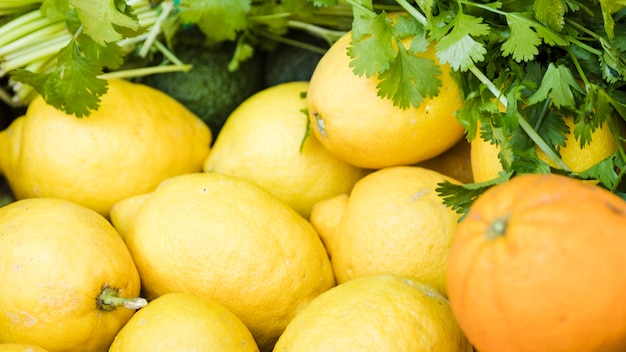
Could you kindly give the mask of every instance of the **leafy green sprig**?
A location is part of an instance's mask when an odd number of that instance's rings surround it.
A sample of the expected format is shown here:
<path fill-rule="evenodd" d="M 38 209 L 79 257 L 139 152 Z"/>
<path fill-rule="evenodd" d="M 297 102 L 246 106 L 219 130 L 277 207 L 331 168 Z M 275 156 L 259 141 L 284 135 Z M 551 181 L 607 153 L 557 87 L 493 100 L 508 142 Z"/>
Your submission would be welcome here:
<path fill-rule="evenodd" d="M 622 183 L 625 162 L 620 127 L 626 117 L 626 95 L 623 90 L 626 74 L 626 30 L 624 1 L 564 0 L 451 1 L 403 0 L 396 1 L 410 16 L 392 21 L 385 12 L 375 12 L 370 0 L 350 0 L 354 10 L 353 37 L 349 50 L 355 74 L 370 77 L 377 74 L 379 96 L 391 98 L 398 107 L 418 106 L 424 99 L 437 95 L 440 86 L 438 66 L 416 55 L 433 43 L 440 64 L 448 64 L 460 77 L 466 102 L 456 117 L 466 129 L 466 139 L 482 138 L 500 147 L 499 159 L 504 171 L 498 177 L 485 183 L 461 185 L 443 182 L 438 189 L 446 204 L 460 212 L 466 212 L 473 201 L 488 188 L 523 173 L 560 173 L 583 179 L 594 180 L 617 194 Z M 560 158 L 559 150 L 564 144 L 568 128 L 563 119 L 571 115 L 575 121 L 574 135 L 582 147 L 588 145 L 593 131 L 606 123 L 618 144 L 617 152 L 589 169 L 575 174 Z M 550 164 L 538 156 L 539 150 L 548 157 Z M 412 41 L 405 47 L 399 44 L 408 38 Z"/>
<path fill-rule="evenodd" d="M 87 116 L 99 106 L 100 97 L 108 90 L 106 80 L 115 77 L 131 77 L 173 71 L 187 71 L 192 67 L 180 61 L 172 50 L 172 41 L 175 36 L 189 26 L 197 26 L 207 37 L 208 45 L 225 41 L 233 41 L 237 43 L 229 69 L 235 70 L 240 62 L 251 57 L 257 47 L 267 46 L 279 41 L 320 52 L 326 50 L 287 38 L 286 33 L 291 29 L 302 30 L 323 38 L 330 44 L 351 28 L 352 12 L 348 5 L 325 6 L 317 1 L 301 0 L 235 0 L 227 2 L 207 0 L 115 0 L 111 1 L 87 0 L 11 0 L 6 4 L 0 4 L 0 12 L 5 5 L 12 15 L 0 19 L 0 50 L 6 49 L 0 56 L 0 77 L 9 75 L 13 96 L 7 90 L 0 90 L 0 97 L 12 106 L 26 105 L 37 92 L 50 104 L 77 117 Z M 140 62 L 138 68 L 128 69 L 123 64 L 150 56 L 155 52 L 162 53 L 165 59 L 161 64 L 149 68 Z"/>

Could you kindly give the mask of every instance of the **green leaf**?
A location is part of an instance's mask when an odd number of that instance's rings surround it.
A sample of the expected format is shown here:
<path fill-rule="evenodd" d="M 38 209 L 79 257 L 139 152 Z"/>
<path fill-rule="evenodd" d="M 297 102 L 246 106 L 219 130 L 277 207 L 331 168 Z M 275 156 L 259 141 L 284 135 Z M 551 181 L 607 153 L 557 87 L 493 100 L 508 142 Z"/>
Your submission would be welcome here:
<path fill-rule="evenodd" d="M 124 57 L 126 53 L 118 46 L 116 42 L 108 42 L 103 45 L 96 42 L 89 36 L 82 32 L 75 38 L 82 55 L 84 56 L 98 65 L 104 67 L 111 69 L 118 69 L 124 62 Z M 67 12 L 66 25 L 69 31 L 74 33 L 79 32 L 81 24 L 78 13 L 75 9 L 72 9 Z"/>
<path fill-rule="evenodd" d="M 338 1 L 336 0 L 308 0 L 308 1 L 313 3 L 315 7 L 324 7 L 333 6 L 337 5 Z"/>
<path fill-rule="evenodd" d="M 614 33 L 615 23 L 613 19 L 612 14 L 626 7 L 626 0 L 599 0 L 601 8 L 604 25 L 604 29 L 606 33 L 609 40 L 612 40 L 614 37 Z"/>
<path fill-rule="evenodd" d="M 527 103 L 531 105 L 549 98 L 557 108 L 564 107 L 575 109 L 576 106 L 572 90 L 572 88 L 582 93 L 583 92 L 579 85 L 573 76 L 569 68 L 560 64 L 555 64 L 550 62 L 541 82 L 540 86 L 534 94 L 528 98 Z"/>
<path fill-rule="evenodd" d="M 234 40 L 239 32 L 247 27 L 247 15 L 250 11 L 250 0 L 180 0 L 179 6 L 181 22 L 185 24 L 196 24 L 207 37 L 210 41 L 219 42 L 229 40 Z"/>
<path fill-rule="evenodd" d="M 116 6 L 115 0 L 69 0 L 71 5 L 76 8 L 85 32 L 88 35 L 98 44 L 103 45 L 108 42 L 114 42 L 122 39 L 123 37 L 116 27 L 126 28 L 136 30 L 140 27 L 137 21 L 131 17 L 119 11 Z"/>
<path fill-rule="evenodd" d="M 599 57 L 602 75 L 605 80 L 610 83 L 614 83 L 625 78 L 626 76 L 626 59 L 623 54 L 615 47 L 609 44 L 607 40 L 600 38 L 600 42 L 603 49 L 603 54 Z"/>
<path fill-rule="evenodd" d="M 417 0 L 415 1 L 417 5 L 425 15 L 428 21 L 429 22 L 431 21 L 430 20 L 433 16 L 433 9 L 435 2 L 435 0 Z"/>
<path fill-rule="evenodd" d="M 459 11 L 456 17 L 447 25 L 439 30 L 434 30 L 433 35 L 438 41 L 436 45 L 437 56 L 442 63 L 449 63 L 454 70 L 458 70 L 465 71 L 476 63 L 483 61 L 487 50 L 483 44 L 473 38 L 489 35 L 489 25 L 482 23 L 482 18 L 467 15 Z"/>
<path fill-rule="evenodd" d="M 564 15 L 567 8 L 565 0 L 535 0 L 533 4 L 533 8 L 536 19 L 549 27 L 559 31 L 563 28 L 565 22 Z"/>
<path fill-rule="evenodd" d="M 533 29 L 533 21 L 524 16 L 516 14 L 507 14 L 506 17 L 507 22 L 510 29 L 510 36 L 502 45 L 501 49 L 504 56 L 508 56 L 511 55 L 514 60 L 518 62 L 532 60 L 538 53 L 538 47 L 542 42 L 540 37 Z"/>
<path fill-rule="evenodd" d="M 437 77 L 442 74 L 437 64 L 431 59 L 421 57 L 417 57 L 408 52 L 400 43 L 398 54 L 395 59 L 391 63 L 389 69 L 379 75 L 379 82 L 377 86 L 379 96 L 391 99 L 395 106 L 405 109 L 411 106 L 417 107 L 427 97 L 432 97 L 438 94 L 438 89 L 441 85 L 441 80 Z"/>
<path fill-rule="evenodd" d="M 511 178 L 512 174 L 502 172 L 498 177 L 492 180 L 480 183 L 464 184 L 457 184 L 446 181 L 440 182 L 435 190 L 439 196 L 443 199 L 443 203 L 458 213 L 463 214 L 467 214 L 471 206 L 476 199 L 487 190 L 493 186 L 505 182 Z"/>
<path fill-rule="evenodd" d="M 391 28 L 391 24 L 383 13 L 373 17 L 367 16 L 362 16 L 358 21 L 355 17 L 355 22 L 359 25 L 352 30 L 352 40 L 347 50 L 348 55 L 352 58 L 350 65 L 356 75 L 369 78 L 388 69 L 391 61 L 395 59 L 396 53 L 392 45 L 393 41 L 393 32 Z"/>
<path fill-rule="evenodd" d="M 551 46 L 566 46 L 570 43 L 562 36 L 532 19 L 530 13 L 506 13 L 505 16 L 510 31 L 510 35 L 504 42 L 501 49 L 504 56 L 512 56 L 515 61 L 519 62 L 533 60 L 539 51 L 538 48 L 542 41 Z"/>
<path fill-rule="evenodd" d="M 69 0 L 43 0 L 40 10 L 51 20 L 61 20 L 65 18 L 66 14 L 70 7 Z"/>
<path fill-rule="evenodd" d="M 22 69 L 12 72 L 12 79 L 31 85 L 40 93 L 47 103 L 64 112 L 80 117 L 89 115 L 91 110 L 98 110 L 101 96 L 106 93 L 108 82 L 97 77 L 102 73 L 102 68 L 82 55 L 75 40 L 72 40 L 68 45 L 60 51 L 57 58 L 58 62 L 53 71 L 46 74 L 38 74 Z"/>
<path fill-rule="evenodd" d="M 590 168 L 578 173 L 577 176 L 584 179 L 593 180 L 598 180 L 601 184 L 610 189 L 614 187 L 619 180 L 619 175 L 615 171 L 615 167 L 616 159 L 620 156 L 616 152 L 607 158 L 599 162 Z"/>

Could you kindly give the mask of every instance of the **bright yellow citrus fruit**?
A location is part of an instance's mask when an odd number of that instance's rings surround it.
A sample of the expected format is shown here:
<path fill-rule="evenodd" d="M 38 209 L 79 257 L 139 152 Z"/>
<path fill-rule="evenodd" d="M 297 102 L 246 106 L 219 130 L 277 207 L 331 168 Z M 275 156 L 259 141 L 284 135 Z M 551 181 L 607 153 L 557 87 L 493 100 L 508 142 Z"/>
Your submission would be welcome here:
<path fill-rule="evenodd" d="M 364 276 L 339 285 L 320 295 L 306 308 L 292 320 L 276 345 L 273 352 L 328 351 L 383 351 L 406 352 L 422 351 L 455 352 L 471 352 L 472 348 L 457 323 L 446 298 L 430 286 L 405 276 L 384 274 Z"/>
<path fill-rule="evenodd" d="M 430 285 L 446 296 L 446 267 L 449 250 L 459 215 L 443 204 L 442 200 L 436 192 L 437 184 L 447 179 L 452 182 L 458 182 L 437 172 L 423 168 L 408 166 L 398 166 L 378 170 L 359 180 L 355 185 L 350 195 L 342 195 L 319 202 L 314 208 L 311 217 L 311 222 L 323 239 L 331 259 L 337 282 L 342 283 L 355 278 L 371 274 L 394 273 L 411 277 Z"/>
<path fill-rule="evenodd" d="M 202 164 L 209 152 L 211 132 L 204 123 L 172 98 L 150 87 L 121 80 L 110 80 L 108 92 L 102 98 L 100 108 L 87 117 L 79 118 L 65 114 L 49 105 L 39 96 L 30 103 L 24 116 L 16 119 L 9 127 L 0 133 L 0 171 L 7 179 L 17 199 L 37 197 L 51 197 L 69 200 L 95 210 L 106 217 L 113 203 L 133 195 L 152 191 L 162 180 L 175 175 L 201 170 Z"/>
<path fill-rule="evenodd" d="M 104 217 L 89 209 L 68 201 L 50 198 L 33 198 L 14 202 L 0 209 L 0 275 L 6 284 L 0 286 L 0 343 L 23 343 L 37 345 L 51 352 L 60 351 L 106 351 L 117 333 L 135 311 L 124 307 L 117 307 L 110 301 L 104 301 L 103 292 L 118 297 L 134 298 L 139 294 L 140 286 L 139 275 L 126 246 L 113 227 Z"/>
<path fill-rule="evenodd" d="M 222 173 L 236 176 L 250 180 L 265 188 L 278 198 L 286 202 L 307 219 L 314 204 L 321 200 L 343 193 L 349 193 L 355 182 L 364 175 L 366 171 L 338 159 L 326 150 L 315 137 L 307 135 L 308 129 L 308 118 L 305 112 L 306 106 L 305 94 L 309 86 L 308 82 L 289 82 L 268 88 L 254 95 L 242 103 L 228 118 L 216 140 L 204 165 L 204 171 Z"/>
<path fill-rule="evenodd" d="M 240 317 L 252 333 L 262 351 L 271 347 L 291 319 L 315 297 L 335 285 L 332 268 L 322 242 L 310 223 L 290 207 L 273 196 L 266 190 L 250 181 L 236 177 L 212 172 L 181 175 L 165 181 L 151 194 L 140 196 L 144 204 L 125 207 L 122 201 L 112 208 L 112 221 L 121 220 L 127 230 L 123 236 L 139 270 L 143 290 L 149 300 L 170 292 L 187 292 L 220 303 Z"/>
<path fill-rule="evenodd" d="M 5 344 L 0 343 L 0 352 L 48 352 L 48 351 L 40 347 L 35 345 L 15 343 L 3 343 Z"/>
<path fill-rule="evenodd" d="M 559 151 L 562 161 L 574 172 L 581 172 L 593 166 L 599 162 L 607 158 L 617 150 L 617 144 L 609 127 L 605 124 L 591 133 L 591 143 L 581 148 L 580 143 L 574 136 L 574 130 L 575 124 L 573 118 L 569 117 L 564 119 L 570 131 L 566 136 L 565 146 L 560 148 Z M 475 138 L 471 143 L 471 163 L 475 182 L 483 182 L 496 178 L 499 172 L 503 170 L 502 166 L 498 158 L 500 148 L 494 144 L 484 140 L 477 134 Z M 542 150 L 536 148 L 538 158 L 549 164 L 552 167 L 557 167 L 547 156 Z"/>
<path fill-rule="evenodd" d="M 451 147 L 461 139 L 465 129 L 456 121 L 455 113 L 463 104 L 463 98 L 460 89 L 450 74 L 451 68 L 446 64 L 440 64 L 442 85 L 438 95 L 432 98 L 427 98 L 416 108 L 412 107 L 405 109 L 395 106 L 391 100 L 377 96 L 378 77 L 374 75 L 370 78 L 355 75 L 350 66 L 351 59 L 346 52 L 353 35 L 349 31 L 330 47 L 316 67 L 310 81 L 310 87 L 307 94 L 308 108 L 312 129 L 315 135 L 326 149 L 339 158 L 359 167 L 375 169 L 391 166 L 413 164 L 437 156 Z M 433 43 L 427 51 L 418 55 L 437 61 Z"/>
<path fill-rule="evenodd" d="M 108 352 L 159 352 L 182 351 L 203 351 L 254 352 L 259 350 L 250 332 L 241 320 L 229 310 L 215 301 L 207 300 L 191 294 L 183 293 L 170 293 L 159 297 L 137 312 L 119 332 Z"/>

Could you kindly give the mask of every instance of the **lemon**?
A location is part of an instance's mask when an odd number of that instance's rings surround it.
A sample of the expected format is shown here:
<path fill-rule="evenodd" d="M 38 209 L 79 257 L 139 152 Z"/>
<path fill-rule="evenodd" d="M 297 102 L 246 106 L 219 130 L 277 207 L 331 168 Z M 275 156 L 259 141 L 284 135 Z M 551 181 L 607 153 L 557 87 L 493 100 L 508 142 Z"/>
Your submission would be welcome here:
<path fill-rule="evenodd" d="M 4 344 L 0 343 L 0 352 L 47 352 L 46 350 L 42 348 L 35 345 L 15 343 L 6 343 Z"/>
<path fill-rule="evenodd" d="M 240 319 L 222 305 L 212 301 L 203 299 L 191 294 L 181 293 L 170 293 L 159 297 L 137 312 L 119 332 L 108 352 L 137 352 L 204 351 L 253 352 L 259 350 L 250 332 Z"/>
<path fill-rule="evenodd" d="M 126 297 L 121 303 L 142 303 L 134 298 L 139 294 L 140 286 L 139 275 L 127 248 L 111 224 L 103 217 L 94 211 L 68 201 L 50 198 L 33 198 L 14 202 L 0 209 L 0 275 L 6 283 L 0 286 L 0 343 L 20 343 L 37 345 L 49 351 L 106 351 L 117 333 L 130 318 L 135 310 L 116 306 L 115 297 Z"/>
<path fill-rule="evenodd" d="M 575 173 L 584 171 L 610 156 L 617 150 L 618 146 L 608 125 L 605 123 L 591 133 L 591 142 L 581 148 L 579 141 L 575 138 L 574 133 L 575 123 L 573 117 L 566 117 L 564 121 L 567 125 L 570 132 L 566 135 L 565 146 L 559 148 L 561 160 Z M 471 163 L 475 182 L 483 182 L 496 178 L 499 172 L 503 170 L 502 166 L 498 158 L 500 148 L 494 144 L 484 140 L 477 134 L 475 138 L 471 143 Z M 536 147 L 537 157 L 552 167 L 557 168 L 558 166 L 552 162 L 542 150 Z"/>
<path fill-rule="evenodd" d="M 127 230 L 123 235 L 139 271 L 143 290 L 149 300 L 172 292 L 185 292 L 220 303 L 237 315 L 250 330 L 261 350 L 266 350 L 272 346 L 289 321 L 315 297 L 335 285 L 332 268 L 322 242 L 310 223 L 290 207 L 253 182 L 238 177 L 211 172 L 182 175 L 165 180 L 152 194 L 138 196 L 144 204 L 138 205 L 133 198 L 119 202 L 112 209 L 112 218 L 115 225 L 121 219 Z M 131 206 L 124 206 L 126 201 L 136 203 Z"/>
<path fill-rule="evenodd" d="M 307 95 L 308 112 L 314 134 L 326 149 L 339 158 L 356 166 L 373 169 L 399 165 L 410 165 L 436 156 L 450 148 L 464 136 L 464 128 L 456 121 L 455 113 L 463 104 L 462 92 L 450 74 L 451 68 L 446 64 L 440 64 L 442 85 L 437 96 L 425 99 L 417 108 L 412 107 L 405 109 L 395 106 L 391 100 L 378 96 L 377 89 L 379 82 L 377 75 L 368 78 L 354 74 L 350 65 L 351 59 L 348 55 L 347 50 L 352 39 L 352 33 L 348 32 L 332 45 L 320 60 L 313 73 Z M 417 56 L 431 58 L 438 64 L 433 43 L 427 51 Z M 410 37 L 403 44 L 410 45 Z"/>
<path fill-rule="evenodd" d="M 397 166 L 378 170 L 364 177 L 356 183 L 350 195 L 342 195 L 319 202 L 314 208 L 311 217 L 311 221 L 326 245 L 338 284 L 366 275 L 389 273 L 399 274 L 411 277 L 430 285 L 446 296 L 446 267 L 448 254 L 456 227 L 459 215 L 443 204 L 442 200 L 436 192 L 437 184 L 447 179 L 452 182 L 459 182 L 437 172 L 427 169 L 409 166 Z"/>
<path fill-rule="evenodd" d="M 80 119 L 66 114 L 46 104 L 42 97 L 35 98 L 28 107 L 24 116 L 16 119 L 8 128 L 0 132 L 0 173 L 5 176 L 16 198 L 49 197 L 65 199 L 85 206 L 107 216 L 113 203 L 133 195 L 151 191 L 163 180 L 171 176 L 200 170 L 208 154 L 212 134 L 204 123 L 172 98 L 150 87 L 121 80 L 110 80 L 108 92 L 102 98 L 100 107 L 89 116 Z"/>
<path fill-rule="evenodd" d="M 343 193 L 349 193 L 355 182 L 364 175 L 365 171 L 338 159 L 326 150 L 314 136 L 307 136 L 308 118 L 305 112 L 306 106 L 305 94 L 309 86 L 308 82 L 289 82 L 270 87 L 257 93 L 242 103 L 228 118 L 216 140 L 204 165 L 204 171 L 222 173 L 236 176 L 250 180 L 267 189 L 276 197 L 284 201 L 306 218 L 310 216 L 311 207 L 319 201 Z"/>
<path fill-rule="evenodd" d="M 459 327 L 452 312 L 448 301 L 435 288 L 404 276 L 383 274 L 364 276 L 339 285 L 320 295 L 296 317 L 290 323 L 276 344 L 274 352 L 327 351 L 384 351 L 403 352 L 426 351 L 449 352 L 471 352 L 472 348 Z"/>

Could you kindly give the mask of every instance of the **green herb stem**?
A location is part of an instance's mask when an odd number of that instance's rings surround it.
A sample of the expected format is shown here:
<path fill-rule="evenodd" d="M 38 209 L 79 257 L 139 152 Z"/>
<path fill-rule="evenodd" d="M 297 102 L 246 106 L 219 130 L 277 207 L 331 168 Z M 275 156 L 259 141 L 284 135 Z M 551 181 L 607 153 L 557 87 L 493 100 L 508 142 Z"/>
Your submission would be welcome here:
<path fill-rule="evenodd" d="M 47 42 L 44 42 L 27 49 L 7 55 L 4 59 L 4 61 L 0 63 L 0 76 L 2 76 L 13 70 L 17 69 L 39 60 L 46 60 L 50 57 L 53 56 L 60 50 L 68 44 L 71 39 L 71 35 L 67 34 L 66 35 L 52 39 Z"/>
<path fill-rule="evenodd" d="M 164 65 L 124 70 L 114 71 L 102 74 L 97 77 L 103 79 L 114 79 L 123 78 L 140 77 L 154 74 L 172 72 L 188 72 L 192 68 L 192 64 L 187 64 L 183 65 Z"/>
<path fill-rule="evenodd" d="M 174 4 L 173 1 L 165 1 L 161 3 L 161 12 L 157 18 L 155 22 L 150 25 L 150 29 L 148 35 L 139 52 L 139 57 L 146 57 L 152 45 L 161 32 L 161 27 L 162 23 L 166 20 L 169 15 L 174 8 Z"/>
<path fill-rule="evenodd" d="M 32 32 L 37 29 L 45 26 L 51 22 L 50 20 L 44 17 L 41 11 L 38 9 L 20 16 L 6 23 L 0 27 L 0 48 L 16 39 Z"/>
<path fill-rule="evenodd" d="M 396 0 L 397 3 L 406 11 L 419 22 L 422 26 L 426 27 L 428 24 L 427 18 L 421 13 L 411 4 L 406 0 Z"/>
<path fill-rule="evenodd" d="M 67 32 L 65 29 L 65 24 L 62 22 L 56 22 L 49 25 L 24 36 L 9 43 L 0 48 L 0 58 L 7 56 L 14 52 L 26 49 L 35 44 L 46 42 Z"/>
<path fill-rule="evenodd" d="M 277 42 L 283 43 L 289 45 L 303 49 L 308 50 L 314 53 L 320 54 L 324 54 L 327 50 L 311 44 L 305 43 L 301 41 L 290 39 L 273 33 L 259 28 L 251 28 L 250 30 L 255 34 Z"/>
<path fill-rule="evenodd" d="M 347 32 L 338 30 L 331 30 L 308 23 L 292 20 L 287 21 L 287 26 L 291 28 L 301 29 L 309 33 L 322 38 L 326 40 L 330 44 L 337 40 Z"/>

